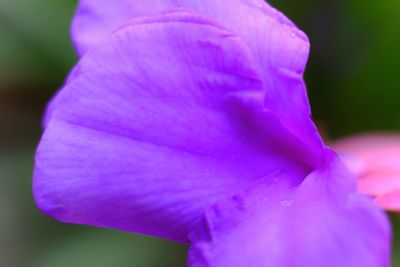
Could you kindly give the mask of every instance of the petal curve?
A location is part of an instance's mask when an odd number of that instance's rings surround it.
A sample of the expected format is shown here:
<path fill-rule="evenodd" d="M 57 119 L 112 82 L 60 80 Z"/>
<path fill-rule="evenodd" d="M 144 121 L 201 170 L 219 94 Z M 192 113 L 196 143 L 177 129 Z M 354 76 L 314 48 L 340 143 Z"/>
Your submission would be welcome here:
<path fill-rule="evenodd" d="M 307 148 L 302 154 L 313 166 L 317 166 L 323 162 L 323 144 L 317 130 L 310 117 L 310 112 L 305 85 L 302 77 L 309 53 L 309 43 L 306 35 L 302 32 L 287 18 L 262 0 L 236 0 L 228 2 L 220 0 L 150 0 L 146 1 L 122 0 L 112 4 L 107 0 L 82 0 L 77 10 L 72 29 L 73 37 L 80 53 L 83 54 L 113 31 L 131 19 L 144 16 L 152 16 L 175 8 L 186 8 L 192 10 L 213 21 L 230 31 L 244 40 L 250 49 L 264 85 L 265 95 L 265 107 L 278 116 L 283 125 Z"/>
<path fill-rule="evenodd" d="M 191 234 L 192 245 L 189 256 L 189 266 L 194 267 L 215 267 L 219 266 L 252 267 L 279 267 L 283 266 L 298 267 L 308 266 L 345 267 L 378 267 L 389 266 L 390 250 L 390 225 L 384 213 L 368 199 L 355 191 L 355 181 L 339 161 L 334 160 L 331 166 L 324 170 L 312 172 L 301 185 L 295 188 L 280 182 L 266 185 L 261 181 L 255 184 L 241 194 L 220 203 L 208 210 L 200 227 Z"/>
<path fill-rule="evenodd" d="M 34 181 L 34 193 L 37 204 L 46 213 L 62 221 L 114 228 L 163 237 L 182 242 L 187 241 L 187 234 L 200 217 L 206 207 L 239 191 L 255 180 L 279 169 L 291 174 L 291 183 L 298 184 L 310 169 L 285 150 L 280 148 L 280 142 L 272 136 L 285 136 L 284 128 L 281 133 L 273 124 L 267 126 L 277 131 L 269 137 L 267 132 L 252 121 L 263 108 L 263 96 L 262 83 L 255 68 L 255 64 L 247 47 L 242 40 L 209 21 L 189 12 L 179 11 L 137 20 L 113 34 L 95 49 L 84 55 L 65 88 L 61 91 L 49 107 L 46 130 L 37 151 Z"/>

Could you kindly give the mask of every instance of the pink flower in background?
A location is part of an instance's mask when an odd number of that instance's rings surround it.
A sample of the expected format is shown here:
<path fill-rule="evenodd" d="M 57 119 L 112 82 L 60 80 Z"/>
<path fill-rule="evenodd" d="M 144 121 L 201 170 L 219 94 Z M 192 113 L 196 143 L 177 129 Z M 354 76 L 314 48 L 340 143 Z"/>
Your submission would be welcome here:
<path fill-rule="evenodd" d="M 34 195 L 38 206 L 43 212 L 64 222 L 106 227 L 166 238 L 177 242 L 190 243 L 189 265 L 193 267 L 211 266 L 216 267 L 297 267 L 304 266 L 383 267 L 389 264 L 391 233 L 389 223 L 383 211 L 370 199 L 356 190 L 356 176 L 349 171 L 334 151 L 324 145 L 311 118 L 303 76 L 309 50 L 307 36 L 283 15 L 261 0 L 123 0 L 111 2 L 104 0 L 82 0 L 73 23 L 73 38 L 81 57 L 64 86 L 50 104 L 45 116 L 45 130 L 37 151 L 34 178 Z"/>
<path fill-rule="evenodd" d="M 367 134 L 346 138 L 333 143 L 333 147 L 340 153 L 342 158 L 350 170 L 359 178 L 358 183 L 359 190 L 364 193 L 373 197 L 376 203 L 387 210 L 400 212 L 400 136 L 392 133 L 381 133 L 377 134 Z"/>

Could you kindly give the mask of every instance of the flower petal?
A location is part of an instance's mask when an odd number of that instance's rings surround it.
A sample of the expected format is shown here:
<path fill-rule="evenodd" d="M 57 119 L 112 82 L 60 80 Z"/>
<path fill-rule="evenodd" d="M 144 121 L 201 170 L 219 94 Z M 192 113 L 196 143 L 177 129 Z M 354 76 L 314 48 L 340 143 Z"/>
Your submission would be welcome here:
<path fill-rule="evenodd" d="M 167 10 L 178 8 L 187 8 L 193 10 L 214 21 L 243 39 L 250 49 L 264 84 L 266 108 L 278 116 L 283 124 L 306 148 L 302 155 L 312 164 L 316 166 L 323 161 L 323 145 L 317 130 L 310 117 L 310 110 L 305 87 L 302 76 L 308 57 L 309 43 L 306 35 L 294 26 L 294 24 L 283 15 L 262 0 L 234 0 L 229 2 L 220 0 L 149 0 L 145 1 L 127 0 L 121 0 L 116 3 L 105 0 L 81 0 L 73 25 L 73 37 L 80 52 L 82 54 L 95 45 L 106 36 L 132 18 L 144 16 L 151 16 Z"/>
<path fill-rule="evenodd" d="M 191 234 L 192 245 L 189 256 L 190 267 L 223 266 L 248 267 L 246 266 L 269 267 L 289 266 L 294 267 L 313 266 L 336 267 L 356 267 L 360 266 L 377 267 L 389 266 L 390 238 L 390 225 L 384 214 L 369 199 L 354 191 L 352 178 L 336 159 L 328 169 L 312 172 L 299 187 L 292 187 L 280 182 L 266 185 L 261 181 L 233 198 L 221 202 L 207 211 L 201 226 Z M 277 177 L 279 181 L 285 180 Z"/>
<path fill-rule="evenodd" d="M 377 204 L 386 209 L 393 211 L 400 211 L 400 135 L 387 133 L 379 134 L 367 134 L 346 138 L 336 142 L 331 146 L 339 152 L 342 158 L 350 170 L 359 178 L 358 183 L 360 191 L 375 198 Z"/>
<path fill-rule="evenodd" d="M 291 183 L 298 184 L 309 169 L 292 150 L 281 147 L 281 138 L 287 139 L 285 130 L 279 128 L 279 121 L 268 120 L 268 112 L 264 110 L 262 83 L 254 67 L 254 63 L 246 45 L 238 38 L 210 22 L 192 13 L 180 11 L 137 20 L 113 34 L 95 49 L 89 52 L 82 58 L 65 88 L 57 96 L 49 109 L 45 133 L 37 151 L 34 184 L 34 192 L 37 204 L 44 212 L 65 222 L 78 223 L 114 228 L 164 237 L 179 241 L 186 241 L 188 233 L 200 217 L 206 207 L 241 190 L 251 182 L 272 172 L 283 170 L 290 175 Z"/>
<path fill-rule="evenodd" d="M 80 0 L 75 16 L 72 27 L 72 36 L 76 44 L 79 53 L 82 55 L 88 50 L 129 20 L 136 17 L 157 15 L 157 14 L 179 8 L 187 8 L 198 12 L 206 17 L 215 19 L 223 24 L 229 25 L 228 21 L 223 22 L 222 17 L 231 17 L 233 24 L 230 28 L 235 29 L 237 25 L 243 25 L 241 19 L 252 19 L 243 15 L 246 11 L 256 15 L 260 11 L 268 15 L 276 16 L 280 22 L 289 26 L 294 26 L 291 22 L 278 12 L 272 8 L 262 0 L 234 0 L 229 3 L 219 0 L 215 1 L 207 0 L 200 1 L 190 0 L 151 0 L 147 1 L 121 0 L 112 3 L 106 0 Z M 233 18 L 239 19 L 238 21 L 233 21 Z M 237 30 L 241 31 L 241 27 Z M 235 9 L 237 11 L 232 13 Z"/>

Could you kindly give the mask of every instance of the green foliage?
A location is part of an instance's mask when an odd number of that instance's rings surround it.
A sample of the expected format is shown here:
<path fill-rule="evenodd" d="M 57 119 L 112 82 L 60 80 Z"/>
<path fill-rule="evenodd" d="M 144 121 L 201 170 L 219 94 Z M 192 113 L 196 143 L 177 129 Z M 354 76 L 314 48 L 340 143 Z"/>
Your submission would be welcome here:
<path fill-rule="evenodd" d="M 75 60 L 74 53 L 69 38 L 69 26 L 74 6 L 74 1 L 28 0 L 2 0 L 0 3 L 0 15 L 1 19 L 0 28 L 0 90 L 5 89 L 3 85 L 16 86 L 31 84 L 59 83 L 63 77 Z"/>

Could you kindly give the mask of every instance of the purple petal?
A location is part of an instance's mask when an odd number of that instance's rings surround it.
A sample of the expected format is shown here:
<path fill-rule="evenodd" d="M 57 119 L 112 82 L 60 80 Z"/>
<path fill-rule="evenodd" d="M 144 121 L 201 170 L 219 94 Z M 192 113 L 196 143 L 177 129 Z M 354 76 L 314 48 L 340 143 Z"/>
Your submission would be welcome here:
<path fill-rule="evenodd" d="M 299 187 L 292 187 L 280 182 L 273 185 L 260 181 L 239 195 L 220 203 L 207 211 L 202 224 L 191 236 L 193 243 L 190 251 L 189 262 L 191 267 L 220 266 L 244 267 L 248 266 L 267 267 L 283 266 L 300 267 L 339 267 L 356 267 L 360 266 L 375 267 L 389 266 L 390 242 L 390 228 L 387 218 L 370 200 L 355 191 L 355 182 L 338 161 L 334 160 L 333 164 L 326 169 L 312 172 Z M 279 173 L 277 179 L 282 180 Z M 272 180 L 273 176 L 266 178 Z"/>
<path fill-rule="evenodd" d="M 136 17 L 156 15 L 163 12 L 178 8 L 188 8 L 201 13 L 206 17 L 213 13 L 212 18 L 222 22 L 221 18 L 236 8 L 237 12 L 231 13 L 231 17 L 238 16 L 242 16 L 242 10 L 252 12 L 252 8 L 261 9 L 265 13 L 278 15 L 277 12 L 265 4 L 263 0 L 234 0 L 229 3 L 219 0 L 215 1 L 209 0 L 198 1 L 194 0 L 150 0 L 146 1 L 126 0 L 118 0 L 118 2 L 112 2 L 105 0 L 80 0 L 75 16 L 72 27 L 72 36 L 76 44 L 79 53 L 82 55 L 88 50 L 129 20 Z M 292 23 L 281 15 L 279 18 L 283 23 L 290 24 Z M 235 24 L 242 24 L 238 20 Z"/>
<path fill-rule="evenodd" d="M 290 179 L 290 183 L 296 184 L 303 179 L 308 167 L 300 161 L 299 155 L 288 149 L 290 142 L 285 131 L 264 108 L 262 83 L 256 71 L 255 64 L 247 47 L 241 40 L 225 30 L 194 14 L 180 11 L 135 21 L 116 32 L 82 58 L 64 89 L 58 94 L 49 109 L 45 133 L 37 151 L 34 184 L 34 192 L 37 204 L 46 213 L 62 221 L 114 228 L 164 237 L 179 241 L 187 241 L 187 234 L 198 220 L 206 207 L 239 191 L 255 180 L 278 170 L 285 170 Z M 286 140 L 284 148 L 278 137 Z"/>
<path fill-rule="evenodd" d="M 82 55 L 106 36 L 132 18 L 143 16 L 151 16 L 167 10 L 178 8 L 187 8 L 193 10 L 214 21 L 243 39 L 250 49 L 264 84 L 266 108 L 276 115 L 284 126 L 291 132 L 306 149 L 303 154 L 310 164 L 316 166 L 323 161 L 323 145 L 319 135 L 310 117 L 310 111 L 305 87 L 302 76 L 308 56 L 309 48 L 309 43 L 305 34 L 299 30 L 284 16 L 262 0 L 235 0 L 231 1 L 213 0 L 150 0 L 146 1 L 128 0 L 121 0 L 116 3 L 105 0 L 81 0 L 73 25 L 73 36 L 78 49 Z"/>

